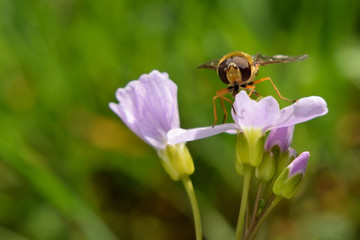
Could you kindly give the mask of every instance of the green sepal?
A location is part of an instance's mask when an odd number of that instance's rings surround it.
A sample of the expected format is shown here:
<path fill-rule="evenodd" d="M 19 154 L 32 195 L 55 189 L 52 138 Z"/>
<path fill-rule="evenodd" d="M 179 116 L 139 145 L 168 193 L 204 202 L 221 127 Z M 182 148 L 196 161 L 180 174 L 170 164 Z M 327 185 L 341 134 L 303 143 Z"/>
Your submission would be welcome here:
<path fill-rule="evenodd" d="M 244 164 L 239 161 L 236 161 L 235 164 L 235 169 L 237 173 L 241 176 L 245 175 L 244 174 Z"/>
<path fill-rule="evenodd" d="M 281 150 L 279 146 L 277 145 L 276 145 L 272 147 L 270 151 L 273 153 L 275 159 L 278 159 L 281 153 Z"/>
<path fill-rule="evenodd" d="M 274 157 L 274 155 L 270 152 L 265 151 L 263 155 L 263 158 L 260 165 L 255 169 L 255 175 L 257 179 L 261 181 L 266 182 L 271 181 L 275 174 L 276 165 Z"/>
<path fill-rule="evenodd" d="M 282 172 L 291 162 L 294 159 L 290 159 L 290 155 L 288 150 L 285 151 L 281 153 L 279 152 L 274 153 L 274 156 L 276 156 L 275 161 L 276 161 L 276 165 L 275 178 L 277 178 Z M 273 148 L 272 151 L 277 149 L 275 148 Z M 281 149 L 279 148 L 278 148 L 279 150 Z"/>
<path fill-rule="evenodd" d="M 301 184 L 303 178 L 303 174 L 299 173 L 294 175 L 289 178 L 289 170 L 287 167 L 286 169 L 282 171 L 278 178 L 276 180 L 273 186 L 273 193 L 277 195 L 278 196 L 289 199 L 293 197 L 297 191 Z"/>
<path fill-rule="evenodd" d="M 158 150 L 158 155 L 165 170 L 175 182 L 184 176 L 190 176 L 194 171 L 194 165 L 193 160 L 190 153 L 188 149 L 184 143 L 173 145 L 166 145 L 166 148 L 163 150 Z"/>
<path fill-rule="evenodd" d="M 265 137 L 262 132 L 262 129 L 254 128 L 249 128 L 251 129 L 246 129 L 242 132 L 237 135 L 236 152 L 236 159 L 239 163 L 252 166 L 257 167 L 261 164 L 264 149 Z"/>

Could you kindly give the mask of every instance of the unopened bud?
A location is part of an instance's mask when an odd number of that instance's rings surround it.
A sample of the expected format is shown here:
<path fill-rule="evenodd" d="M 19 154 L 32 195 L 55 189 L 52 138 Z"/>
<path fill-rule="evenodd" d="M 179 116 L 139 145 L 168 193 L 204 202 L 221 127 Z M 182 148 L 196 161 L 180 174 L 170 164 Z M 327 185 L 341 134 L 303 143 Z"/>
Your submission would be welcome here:
<path fill-rule="evenodd" d="M 296 158 L 291 162 L 291 164 L 282 171 L 276 180 L 273 187 L 273 192 L 278 196 L 289 199 L 293 197 L 297 191 L 303 179 L 307 165 L 308 160 L 310 155 L 309 152 L 303 152 Z"/>

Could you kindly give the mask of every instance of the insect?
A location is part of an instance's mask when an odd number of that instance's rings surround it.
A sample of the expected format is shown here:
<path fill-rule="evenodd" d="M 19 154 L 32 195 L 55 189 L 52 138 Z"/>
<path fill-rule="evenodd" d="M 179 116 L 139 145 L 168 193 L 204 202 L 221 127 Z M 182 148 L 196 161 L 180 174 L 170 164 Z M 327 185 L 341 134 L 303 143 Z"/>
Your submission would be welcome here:
<path fill-rule="evenodd" d="M 290 100 L 282 96 L 270 77 L 254 80 L 260 66 L 279 63 L 285 63 L 298 61 L 306 59 L 308 55 L 293 56 L 279 55 L 269 56 L 263 55 L 259 53 L 253 56 L 241 51 L 234 51 L 225 55 L 219 60 L 213 60 L 199 66 L 198 68 L 202 68 L 216 70 L 221 81 L 229 85 L 227 88 L 217 91 L 215 96 L 213 97 L 214 115 L 215 120 L 213 126 L 213 128 L 217 121 L 217 117 L 215 99 L 220 98 L 222 108 L 224 112 L 224 117 L 223 122 L 225 122 L 228 115 L 224 104 L 224 100 L 233 104 L 232 101 L 224 96 L 225 95 L 232 92 L 233 98 L 241 90 L 246 90 L 250 97 L 253 93 L 260 96 L 255 90 L 255 85 L 266 80 L 269 80 L 280 98 L 290 102 L 295 102 L 298 100 Z M 235 113 L 236 115 L 235 109 L 232 107 Z"/>

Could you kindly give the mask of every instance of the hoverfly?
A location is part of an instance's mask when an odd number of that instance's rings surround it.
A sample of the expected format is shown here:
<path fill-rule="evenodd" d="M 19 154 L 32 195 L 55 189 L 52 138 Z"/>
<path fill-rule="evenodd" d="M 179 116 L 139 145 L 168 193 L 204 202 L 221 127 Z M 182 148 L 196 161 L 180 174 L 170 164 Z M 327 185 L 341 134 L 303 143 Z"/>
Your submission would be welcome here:
<path fill-rule="evenodd" d="M 269 80 L 280 98 L 290 102 L 295 102 L 298 100 L 290 100 L 282 96 L 269 76 L 258 80 L 254 80 L 260 66 L 279 63 L 285 63 L 298 61 L 306 59 L 308 55 L 293 56 L 279 55 L 269 56 L 263 55 L 259 53 L 253 56 L 240 51 L 234 51 L 236 52 L 231 52 L 225 55 L 219 60 L 213 60 L 199 66 L 198 68 L 202 68 L 216 70 L 221 81 L 229 85 L 227 88 L 217 91 L 215 96 L 213 97 L 214 115 L 215 120 L 213 126 L 217 123 L 217 119 L 215 99 L 220 98 L 222 108 L 224 112 L 224 117 L 223 122 L 225 122 L 227 117 L 227 112 L 224 104 L 224 100 L 233 104 L 231 100 L 223 96 L 232 92 L 233 98 L 241 90 L 247 90 L 249 96 L 253 94 L 260 96 L 255 90 L 255 85 L 265 80 Z M 233 107 L 234 112 L 236 113 Z"/>

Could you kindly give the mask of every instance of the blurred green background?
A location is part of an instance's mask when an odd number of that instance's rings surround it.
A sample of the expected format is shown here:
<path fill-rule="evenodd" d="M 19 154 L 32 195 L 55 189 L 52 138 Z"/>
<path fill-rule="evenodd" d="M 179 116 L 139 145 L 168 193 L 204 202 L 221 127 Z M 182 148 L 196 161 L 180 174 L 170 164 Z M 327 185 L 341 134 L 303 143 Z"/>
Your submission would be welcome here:
<path fill-rule="evenodd" d="M 0 0 L 0 239 L 11 240 L 40 239 L 89 239 L 93 240 L 134 239 L 194 239 L 191 209 L 181 183 L 171 181 L 163 170 L 154 150 L 136 137 L 108 107 L 108 103 L 115 100 L 115 90 L 153 69 L 167 72 L 179 87 L 178 91 L 181 126 L 185 129 L 213 124 L 212 98 L 217 90 L 225 87 L 214 71 L 196 70 L 196 66 L 235 50 L 241 50 L 250 53 L 298 55 L 307 53 L 310 57 L 305 61 L 261 67 L 259 77 L 271 76 L 283 96 L 293 99 L 313 95 L 320 95 L 328 102 L 329 112 L 326 116 L 296 126 L 293 147 L 299 152 L 310 150 L 311 156 L 305 181 L 294 199 L 282 202 L 260 233 L 258 239 L 360 240 L 360 2 L 356 0 L 305 0 L 297 1 L 275 0 L 234 1 L 226 0 L 194 1 L 190 0 L 176 1 L 157 0 L 153 1 L 37 0 Z M 199 200 L 206 239 L 233 239 L 240 199 L 241 179 L 234 171 L 235 136 L 223 134 L 187 144 L 195 161 L 196 171 L 192 177 Z M 257 85 L 257 90 L 264 96 L 276 94 L 269 82 Z M 282 107 L 289 104 L 284 101 L 279 101 Z"/>

